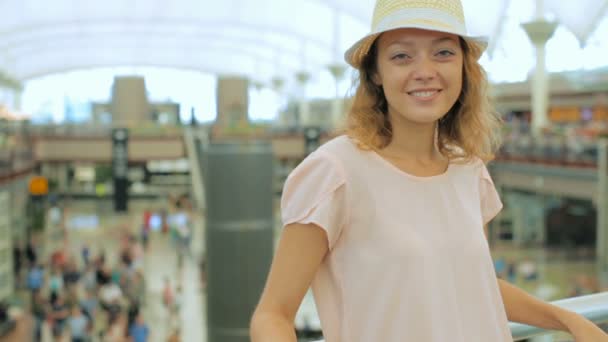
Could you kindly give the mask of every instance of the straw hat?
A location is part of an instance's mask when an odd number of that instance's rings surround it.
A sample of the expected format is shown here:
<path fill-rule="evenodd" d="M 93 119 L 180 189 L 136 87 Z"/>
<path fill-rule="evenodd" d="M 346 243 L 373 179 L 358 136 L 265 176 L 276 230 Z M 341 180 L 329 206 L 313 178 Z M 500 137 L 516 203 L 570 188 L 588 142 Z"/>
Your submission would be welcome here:
<path fill-rule="evenodd" d="M 403 28 L 415 28 L 449 33 L 459 35 L 469 43 L 479 46 L 479 55 L 474 57 L 478 58 L 487 46 L 487 38 L 469 36 L 467 33 L 462 5 L 460 0 L 376 0 L 371 29 L 371 33 L 361 39 L 345 52 L 345 61 L 355 68 L 359 69 L 363 60 L 373 43 L 383 32 Z"/>

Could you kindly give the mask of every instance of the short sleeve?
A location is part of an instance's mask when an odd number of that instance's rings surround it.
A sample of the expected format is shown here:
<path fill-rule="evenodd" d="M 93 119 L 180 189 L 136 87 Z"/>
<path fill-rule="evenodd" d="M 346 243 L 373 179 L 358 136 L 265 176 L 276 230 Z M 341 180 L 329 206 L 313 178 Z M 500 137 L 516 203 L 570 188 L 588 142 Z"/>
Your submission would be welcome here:
<path fill-rule="evenodd" d="M 481 162 L 481 166 L 479 183 L 481 207 L 481 211 L 484 225 L 490 221 L 499 213 L 503 206 L 502 202 L 496 189 L 492 179 L 487 169 L 486 165 Z"/>
<path fill-rule="evenodd" d="M 320 151 L 316 151 L 301 162 L 289 175 L 284 185 L 281 201 L 281 215 L 284 226 L 294 223 L 308 224 L 313 223 L 325 230 L 327 234 L 329 247 L 331 250 L 338 238 L 346 221 L 346 197 L 345 186 L 346 180 L 340 164 L 329 155 Z"/>

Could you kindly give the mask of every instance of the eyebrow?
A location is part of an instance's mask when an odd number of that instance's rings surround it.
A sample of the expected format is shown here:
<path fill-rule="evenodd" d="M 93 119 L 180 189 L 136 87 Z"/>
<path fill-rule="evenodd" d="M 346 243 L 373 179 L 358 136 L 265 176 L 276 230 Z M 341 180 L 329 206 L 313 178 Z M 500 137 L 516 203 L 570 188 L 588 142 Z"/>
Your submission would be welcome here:
<path fill-rule="evenodd" d="M 433 40 L 430 45 L 436 45 L 447 41 L 457 43 L 456 39 L 453 39 L 455 38 L 448 36 L 444 36 L 446 37 L 441 37 Z M 392 42 L 387 46 L 391 46 L 396 44 L 401 45 L 411 46 L 415 45 L 412 41 L 406 40 L 397 40 Z"/>

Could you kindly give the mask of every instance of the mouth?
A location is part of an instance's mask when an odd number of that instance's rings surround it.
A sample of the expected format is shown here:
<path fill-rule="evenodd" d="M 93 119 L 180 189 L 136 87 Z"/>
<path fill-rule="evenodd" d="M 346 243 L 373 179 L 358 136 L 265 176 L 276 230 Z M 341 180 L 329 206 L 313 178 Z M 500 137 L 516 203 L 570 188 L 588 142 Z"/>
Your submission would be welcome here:
<path fill-rule="evenodd" d="M 439 89 L 426 89 L 424 90 L 416 90 L 408 92 L 406 93 L 409 95 L 413 97 L 417 100 L 426 101 L 432 100 L 443 90 Z"/>

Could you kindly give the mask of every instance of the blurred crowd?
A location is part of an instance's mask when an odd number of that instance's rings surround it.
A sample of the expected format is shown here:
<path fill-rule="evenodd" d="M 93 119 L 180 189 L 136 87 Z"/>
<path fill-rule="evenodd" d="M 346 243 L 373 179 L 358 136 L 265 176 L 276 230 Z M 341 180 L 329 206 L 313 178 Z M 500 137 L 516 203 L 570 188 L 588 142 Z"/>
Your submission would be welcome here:
<path fill-rule="evenodd" d="M 104 250 L 98 250 L 94 253 L 88 245 L 82 245 L 80 256 L 73 255 L 68 243 L 54 250 L 46 260 L 40 257 L 35 239 L 30 241 L 24 251 L 26 261 L 24 271 L 17 272 L 22 276 L 20 283 L 30 294 L 30 310 L 34 319 L 35 341 L 41 341 L 45 327 L 56 340 L 89 341 L 95 337 L 102 341 L 120 341 L 130 337 L 134 342 L 146 341 L 150 331 L 141 314 L 141 308 L 145 301 L 146 286 L 143 271 L 143 248 L 134 236 L 125 233 L 119 240 L 119 258 L 114 262 L 109 261 Z"/>
<path fill-rule="evenodd" d="M 173 244 L 178 258 L 178 271 L 185 257 L 191 257 L 192 221 L 183 201 L 172 201 L 169 206 L 154 211 L 152 207 L 144 211 L 139 229 L 119 228 L 113 239 L 117 243 L 107 251 L 100 245 L 93 245 L 71 239 L 65 221 L 65 212 L 55 205 L 48 210 L 46 231 L 30 239 L 25 245 L 15 244 L 13 251 L 16 285 L 19 291 L 26 294 L 26 305 L 33 318 L 34 341 L 96 341 L 119 342 L 123 341 L 146 342 L 150 340 L 151 329 L 143 314 L 147 290 L 144 269 L 144 257 L 149 246 L 150 235 L 156 230 Z M 167 276 L 162 291 L 162 302 L 168 314 L 168 341 L 175 342 L 180 340 L 178 313 L 183 300 L 181 284 Z"/>
<path fill-rule="evenodd" d="M 599 137 L 608 135 L 608 123 L 601 121 L 592 121 L 562 124 L 555 124 L 545 128 L 538 134 L 533 134 L 528 119 L 515 115 L 507 115 L 504 127 L 503 143 L 497 156 L 499 159 L 562 165 L 596 167 L 598 155 L 597 144 Z"/>

